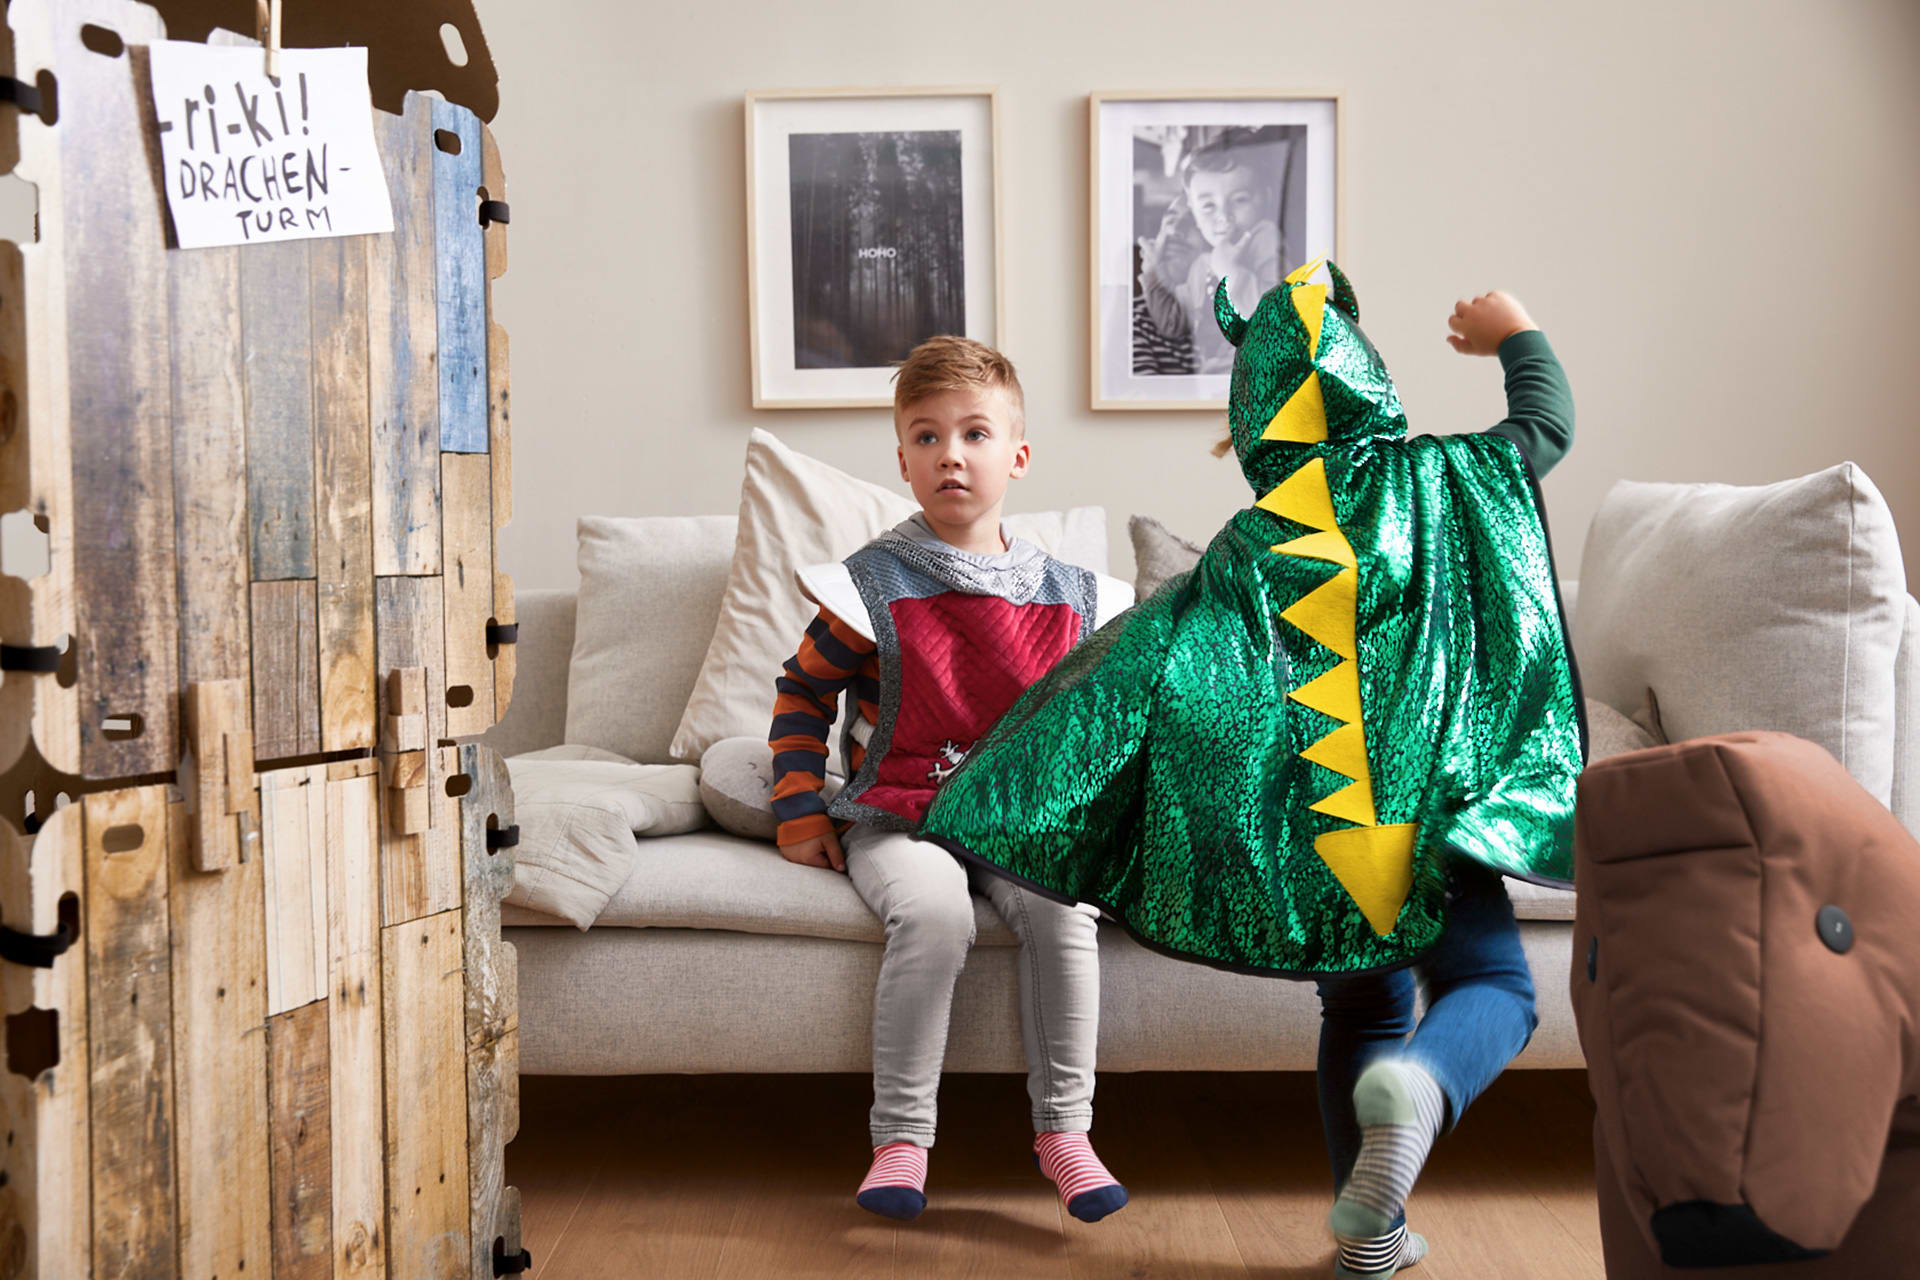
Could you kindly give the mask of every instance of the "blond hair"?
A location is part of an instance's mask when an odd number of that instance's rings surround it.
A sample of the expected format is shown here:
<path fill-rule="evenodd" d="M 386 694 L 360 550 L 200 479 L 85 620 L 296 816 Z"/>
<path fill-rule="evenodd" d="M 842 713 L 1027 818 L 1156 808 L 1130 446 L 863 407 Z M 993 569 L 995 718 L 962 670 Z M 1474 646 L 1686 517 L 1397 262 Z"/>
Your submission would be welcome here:
<path fill-rule="evenodd" d="M 1003 353 L 975 340 L 955 335 L 932 336 L 915 347 L 894 373 L 894 413 L 897 428 L 908 408 L 926 397 L 943 391 L 1000 389 L 1005 392 L 1013 411 L 1013 425 L 1016 436 L 1024 436 L 1024 393 L 1012 362 Z"/>

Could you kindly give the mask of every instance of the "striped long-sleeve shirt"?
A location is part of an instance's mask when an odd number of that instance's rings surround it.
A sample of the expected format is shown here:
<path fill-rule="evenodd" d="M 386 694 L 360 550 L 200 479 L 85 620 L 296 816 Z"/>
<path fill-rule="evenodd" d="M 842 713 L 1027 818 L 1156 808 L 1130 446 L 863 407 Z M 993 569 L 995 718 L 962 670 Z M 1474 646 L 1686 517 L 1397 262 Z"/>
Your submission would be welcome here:
<path fill-rule="evenodd" d="M 823 796 L 829 733 L 836 718 L 840 696 L 849 687 L 854 688 L 859 714 L 870 725 L 878 724 L 879 678 L 877 647 L 824 607 L 809 625 L 796 654 L 786 662 L 776 682 L 776 699 L 769 741 L 774 754 L 773 810 L 778 824 L 777 842 L 785 846 L 834 832 L 839 825 L 828 814 Z M 865 747 L 855 740 L 847 766 L 850 774 L 858 771 L 864 761 Z"/>

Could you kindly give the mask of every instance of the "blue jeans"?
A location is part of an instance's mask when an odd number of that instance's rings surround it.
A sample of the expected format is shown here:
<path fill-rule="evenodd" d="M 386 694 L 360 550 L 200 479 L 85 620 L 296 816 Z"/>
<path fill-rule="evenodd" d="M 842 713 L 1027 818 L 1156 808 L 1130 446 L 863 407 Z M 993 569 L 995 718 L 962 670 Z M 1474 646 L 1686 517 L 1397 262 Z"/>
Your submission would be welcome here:
<path fill-rule="evenodd" d="M 1356 1079 L 1373 1059 L 1392 1052 L 1418 1061 L 1437 1080 L 1449 1104 L 1442 1130 L 1450 1129 L 1464 1111 L 1525 1046 L 1537 1024 L 1534 988 L 1511 905 L 1499 874 L 1460 857 L 1451 864 L 1446 927 L 1438 944 L 1415 966 L 1426 985 L 1429 1007 L 1415 1029 L 1413 970 L 1325 978 L 1317 984 L 1323 1008 L 1317 1080 L 1324 1133 L 1337 1191 L 1351 1171 L 1362 1141 L 1352 1099 Z"/>

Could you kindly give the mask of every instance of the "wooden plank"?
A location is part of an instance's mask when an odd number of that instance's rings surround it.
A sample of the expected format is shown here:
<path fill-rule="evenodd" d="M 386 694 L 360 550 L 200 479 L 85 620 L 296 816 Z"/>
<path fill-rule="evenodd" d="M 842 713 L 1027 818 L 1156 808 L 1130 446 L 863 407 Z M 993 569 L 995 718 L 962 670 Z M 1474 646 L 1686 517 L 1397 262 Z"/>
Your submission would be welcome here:
<path fill-rule="evenodd" d="M 266 1017 L 262 858 L 256 856 L 215 873 L 197 870 L 191 848 L 192 824 L 184 804 L 175 803 L 169 810 L 171 957 L 179 1216 L 179 1269 L 182 1276 L 236 1275 L 266 1265 L 271 1257 L 268 1142 L 267 1046 L 259 1031 Z"/>
<path fill-rule="evenodd" d="M 484 454 L 488 446 L 488 405 L 486 275 L 484 236 L 478 218 L 479 192 L 484 178 L 479 119 L 467 109 L 437 99 L 430 110 L 435 133 L 433 168 L 438 347 L 440 446 L 444 452 Z"/>
<path fill-rule="evenodd" d="M 251 588 L 253 649 L 253 716 L 256 758 L 267 761 L 310 755 L 320 751 L 320 732 L 316 584 L 311 579 L 254 583 Z"/>
<path fill-rule="evenodd" d="M 461 1275 L 469 1267 L 469 1207 L 461 912 L 455 909 L 382 930 L 386 1113 L 391 1120 L 386 1138 L 389 1268 L 395 1277 Z"/>
<path fill-rule="evenodd" d="M 444 787 L 450 771 L 444 755 L 433 746 L 446 736 L 445 698 L 425 697 L 429 827 L 423 834 L 402 833 L 389 815 L 381 824 L 381 860 L 383 921 L 389 926 L 458 907 L 462 898 L 456 810 Z M 399 668 L 424 667 L 423 690 L 445 689 L 441 586 L 435 578 L 376 578 L 376 670 L 384 675 L 376 683 L 380 699 L 378 712 L 384 725 L 391 712 L 392 693 L 385 675 Z M 389 806 L 391 794 L 382 789 L 382 806 Z"/>
<path fill-rule="evenodd" d="M 170 255 L 168 281 L 172 354 L 172 450 L 180 621 L 179 636 L 180 678 L 183 686 L 201 682 L 249 679 L 249 609 L 248 454 L 240 317 L 240 272 L 237 248 L 217 248 Z M 250 728 L 244 704 L 238 730 Z"/>
<path fill-rule="evenodd" d="M 76 634 L 86 639 L 77 651 L 82 774 L 97 779 L 169 772 L 177 759 L 177 613 L 167 290 L 163 231 L 167 224 L 156 150 L 143 146 L 154 130 L 143 46 L 165 36 L 157 12 L 96 0 L 65 7 L 52 35 L 61 91 L 60 133 L 65 205 L 41 214 L 66 221 L 66 316 L 72 492 L 85 498 L 72 506 Z M 117 58 L 91 53 L 79 42 L 82 26 L 97 16 L 118 33 L 128 48 Z"/>
<path fill-rule="evenodd" d="M 6 1241 L 8 1274 L 26 1277 L 85 1276 L 91 1264 L 90 1133 L 87 973 L 87 936 L 81 916 L 85 862 L 81 805 L 70 805 L 52 814 L 30 844 L 23 842 L 10 822 L 0 822 L 0 922 L 40 936 L 55 933 L 64 909 L 82 929 L 80 942 L 55 960 L 52 968 L 2 966 L 6 1014 L 24 1016 L 0 1041 L 0 1052 L 21 1054 L 0 1071 L 0 1119 L 12 1140 L 0 1146 L 0 1240 Z"/>
<path fill-rule="evenodd" d="M 517 642 L 493 646 L 496 723 L 505 716 L 512 697 L 517 666 Z M 494 590 L 494 621 L 503 626 L 513 626 L 517 618 L 513 584 L 509 575 L 496 570 Z"/>
<path fill-rule="evenodd" d="M 485 252 L 487 281 L 489 417 L 489 451 L 494 461 L 494 501 L 496 529 L 512 522 L 510 424 L 507 331 L 499 324 L 493 301 L 491 282 L 504 276 L 508 268 L 508 224 L 494 220 L 485 228 Z M 497 145 L 489 128 L 482 124 L 482 181 L 487 200 L 507 202 L 506 184 Z"/>
<path fill-rule="evenodd" d="M 329 890 L 328 905 L 330 1084 L 332 1146 L 333 1274 L 339 1280 L 373 1280 L 386 1275 L 383 1091 L 377 777 L 359 774 L 326 782 Z"/>
<path fill-rule="evenodd" d="M 472 783 L 459 802 L 465 893 L 464 927 L 465 1019 L 473 1277 L 489 1276 L 495 1241 L 507 1254 L 519 1253 L 521 1236 L 518 1198 L 505 1186 L 504 1150 L 518 1130 L 517 958 L 513 947 L 501 939 L 499 908 L 513 881 L 513 848 L 488 849 L 488 833 L 515 825 L 512 786 L 505 764 L 494 751 L 475 743 L 459 747 L 460 770 Z"/>
<path fill-rule="evenodd" d="M 32 497 L 32 463 L 24 412 L 28 396 L 27 305 L 21 249 L 13 242 L 0 242 L 0 514 L 28 508 Z M 18 759 L 29 738 L 33 711 L 32 688 L 44 678 L 15 672 L 0 680 L 0 762 L 10 763 Z M 0 638 L 13 645 L 30 645 L 34 590 L 12 565 L 7 566 L 13 576 L 0 579 Z M 0 141 L 14 137 L 17 112 L 8 112 L 0 122 Z M 11 40 L 8 31 L 0 39 Z"/>
<path fill-rule="evenodd" d="M 185 750 L 177 779 L 188 800 L 192 865 L 196 871 L 213 871 L 233 866 L 257 851 L 258 809 L 255 797 L 251 735 L 247 731 L 247 681 L 243 678 L 191 682 L 183 698 Z M 252 851 L 243 847 L 250 836 L 257 837 Z"/>
<path fill-rule="evenodd" d="M 272 1276 L 277 1280 L 321 1280 L 332 1275 L 331 1138 L 330 1128 L 328 1004 L 322 1000 L 269 1018 L 272 1216 Z"/>
<path fill-rule="evenodd" d="M 375 743 L 371 463 L 369 426 L 367 288 L 369 237 L 315 239 L 307 242 L 311 262 L 315 479 L 315 559 L 317 572 L 321 751 L 371 748 Z"/>
<path fill-rule="evenodd" d="M 241 259 L 240 280 L 247 420 L 247 469 L 253 578 L 257 581 L 314 578 L 314 519 L 313 326 L 309 248 L 305 242 L 287 241 L 249 246 Z"/>
<path fill-rule="evenodd" d="M 327 995 L 327 903 L 325 765 L 293 768 L 260 774 L 264 871 L 266 1011 L 271 1016 L 322 999 Z"/>
<path fill-rule="evenodd" d="M 431 100 L 410 92 L 403 117 L 375 111 L 373 124 L 393 206 L 394 233 L 369 240 L 368 318 L 371 437 L 373 562 L 375 575 L 426 575 L 440 572 L 438 383 L 433 370 L 438 354 L 432 194 L 433 189 Z"/>
<path fill-rule="evenodd" d="M 3 387 L 15 392 L 14 410 L 19 416 L 13 445 L 0 453 L 0 472 L 26 476 L 28 507 L 48 539 L 49 573 L 29 585 L 0 580 L 0 630 L 11 642 L 53 646 L 75 633 L 74 540 L 68 370 L 65 190 L 60 135 L 36 116 L 15 113 L 20 159 L 14 173 L 38 188 L 37 240 L 18 248 L 22 289 L 16 298 L 35 337 Z M 39 753 L 54 768 L 77 776 L 81 772 L 79 683 L 42 678 L 0 682 L 0 719 L 15 725 L 30 721 Z M 77 10 L 44 6 L 12 6 L 6 16 L 21 68 L 51 68 L 58 54 L 56 30 Z"/>
<path fill-rule="evenodd" d="M 90 1105 L 93 1222 L 92 1267 L 95 1277 L 171 1275 L 177 1262 L 173 1040 L 169 943 L 167 801 L 163 785 L 95 793 L 83 799 L 86 858 L 85 926 L 89 983 Z"/>
<path fill-rule="evenodd" d="M 488 656 L 486 629 L 494 607 L 493 535 L 490 498 L 491 462 L 485 454 L 442 454 L 444 599 L 446 676 L 444 685 L 430 692 L 446 706 L 446 737 L 465 737 L 484 733 L 495 721 L 493 667 Z"/>

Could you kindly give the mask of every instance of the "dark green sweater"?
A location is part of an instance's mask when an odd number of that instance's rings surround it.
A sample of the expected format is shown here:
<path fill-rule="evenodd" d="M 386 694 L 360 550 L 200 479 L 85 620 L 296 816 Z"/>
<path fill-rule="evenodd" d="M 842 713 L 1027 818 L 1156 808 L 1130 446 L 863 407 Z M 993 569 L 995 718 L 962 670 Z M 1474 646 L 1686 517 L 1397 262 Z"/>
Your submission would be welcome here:
<path fill-rule="evenodd" d="M 1509 416 L 1487 430 L 1511 439 L 1529 461 L 1537 477 L 1543 477 L 1567 454 L 1573 440 L 1575 415 L 1571 391 L 1564 372 L 1543 332 L 1529 329 L 1508 336 L 1498 348 L 1498 357 L 1504 369 Z"/>

